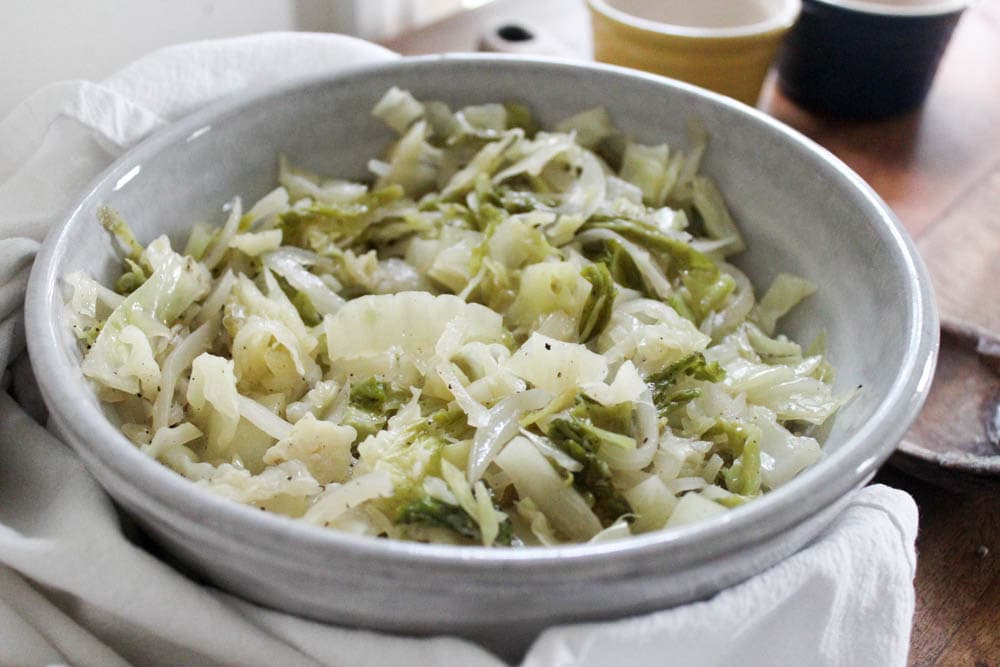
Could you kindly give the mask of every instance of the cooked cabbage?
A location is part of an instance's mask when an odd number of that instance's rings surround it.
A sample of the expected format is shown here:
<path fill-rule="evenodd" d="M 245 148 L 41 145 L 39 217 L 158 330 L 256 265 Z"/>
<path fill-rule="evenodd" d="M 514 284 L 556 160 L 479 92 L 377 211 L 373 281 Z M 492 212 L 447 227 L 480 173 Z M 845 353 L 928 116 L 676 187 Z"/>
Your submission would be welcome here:
<path fill-rule="evenodd" d="M 603 108 L 584 110 L 544 132 L 521 105 L 485 104 L 457 109 L 392 88 L 372 112 L 400 137 L 381 159 L 372 159 L 370 184 L 320 176 L 279 156 L 277 186 L 244 211 L 240 196 L 224 205 L 219 226 L 197 222 L 181 254 L 162 236 L 144 247 L 117 213 L 103 208 L 99 218 L 122 252 L 123 269 L 112 290 L 79 273 L 67 277 L 70 324 L 83 350 L 82 370 L 119 414 L 123 432 L 148 455 L 221 496 L 327 528 L 372 536 L 463 545 L 514 546 L 609 540 L 703 520 L 786 483 L 823 455 L 809 428 L 825 423 L 847 399 L 831 389 L 832 369 L 815 344 L 807 350 L 775 331 L 780 319 L 816 288 L 803 278 L 781 273 L 758 303 L 748 277 L 724 259 L 745 248 L 720 189 L 699 171 L 708 136 L 696 122 L 689 125 L 690 148 L 627 141 Z"/>

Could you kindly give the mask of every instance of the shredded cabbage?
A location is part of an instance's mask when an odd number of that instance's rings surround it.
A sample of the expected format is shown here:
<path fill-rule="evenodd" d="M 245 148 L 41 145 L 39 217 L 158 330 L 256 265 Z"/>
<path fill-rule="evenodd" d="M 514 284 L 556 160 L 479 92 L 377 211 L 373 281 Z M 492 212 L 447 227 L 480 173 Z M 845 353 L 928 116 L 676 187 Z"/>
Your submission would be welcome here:
<path fill-rule="evenodd" d="M 123 256 L 114 291 L 77 272 L 67 277 L 69 321 L 83 352 L 82 370 L 118 413 L 124 433 L 148 455 L 221 496 L 330 529 L 399 539 L 491 547 L 604 541 L 704 520 L 786 483 L 823 454 L 809 428 L 825 423 L 850 397 L 832 392 L 832 369 L 816 344 L 807 349 L 775 331 L 780 319 L 816 288 L 803 278 L 780 273 L 758 303 L 748 277 L 724 259 L 745 249 L 721 191 L 700 169 L 708 136 L 696 122 L 689 125 L 690 148 L 627 141 L 604 108 L 585 110 L 541 132 L 524 106 L 486 103 L 457 110 L 392 87 L 372 112 L 400 137 L 371 167 L 371 183 L 325 178 L 278 157 L 278 184 L 243 213 L 240 196 L 225 204 L 219 225 L 197 222 L 181 254 L 162 236 L 144 247 L 117 213 L 105 208 L 98 215 Z"/>

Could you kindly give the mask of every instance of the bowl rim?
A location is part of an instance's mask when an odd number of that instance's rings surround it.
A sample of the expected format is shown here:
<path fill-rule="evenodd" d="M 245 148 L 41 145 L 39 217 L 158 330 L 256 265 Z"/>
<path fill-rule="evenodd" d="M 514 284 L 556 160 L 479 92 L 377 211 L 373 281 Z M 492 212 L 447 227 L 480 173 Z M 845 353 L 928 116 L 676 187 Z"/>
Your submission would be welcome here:
<path fill-rule="evenodd" d="M 442 566 L 471 575 L 488 575 L 492 566 L 503 565 L 500 571 L 549 576 L 566 568 L 568 558 L 580 565 L 607 566 L 611 556 L 638 564 L 669 549 L 679 562 L 701 562 L 730 553 L 733 548 L 761 541 L 809 518 L 870 478 L 891 453 L 925 401 L 935 366 L 938 338 L 938 319 L 927 271 L 910 238 L 892 212 L 865 181 L 831 153 L 779 121 L 740 102 L 682 82 L 621 67 L 556 58 L 498 54 L 447 54 L 407 57 L 349 67 L 331 74 L 298 78 L 264 89 L 240 93 L 208 105 L 152 135 L 119 157 L 81 192 L 68 212 L 51 228 L 33 265 L 25 303 L 25 323 L 29 352 L 40 391 L 56 421 L 76 440 L 88 443 L 83 459 L 98 458 L 104 469 L 101 481 L 115 475 L 146 510 L 175 521 L 178 515 L 190 526 L 234 536 L 251 536 L 255 549 L 287 554 L 280 545 L 291 543 L 308 550 L 346 550 L 351 556 L 377 562 Z M 594 71 L 678 90 L 751 117 L 781 138 L 825 163 L 853 187 L 875 214 L 881 237 L 898 255 L 905 273 L 908 310 L 908 345 L 900 371 L 870 419 L 836 450 L 783 486 L 733 510 L 701 522 L 606 543 L 508 549 L 431 544 L 379 539 L 320 528 L 286 517 L 260 511 L 205 490 L 138 450 L 93 404 L 93 391 L 64 349 L 65 325 L 61 317 L 60 263 L 68 248 L 68 232 L 90 200 L 163 149 L 184 141 L 195 132 L 264 99 L 307 88 L 333 85 L 381 71 L 462 66 L 543 68 L 553 72 L 582 74 Z M 211 526 L 198 525 L 211 516 Z"/>
<path fill-rule="evenodd" d="M 931 2 L 910 4 L 887 2 L 883 0 L 807 0 L 806 4 L 824 5 L 836 9 L 845 10 L 874 17 L 883 17 L 887 19 L 900 18 L 934 18 L 963 12 L 978 0 L 936 0 Z"/>
<path fill-rule="evenodd" d="M 773 33 L 788 30 L 795 22 L 801 10 L 802 4 L 801 0 L 777 0 L 781 5 L 763 19 L 751 23 L 729 26 L 696 26 L 671 23 L 642 17 L 619 8 L 610 0 L 587 0 L 590 10 L 617 24 L 657 35 L 695 39 L 728 39 L 761 37 Z"/>

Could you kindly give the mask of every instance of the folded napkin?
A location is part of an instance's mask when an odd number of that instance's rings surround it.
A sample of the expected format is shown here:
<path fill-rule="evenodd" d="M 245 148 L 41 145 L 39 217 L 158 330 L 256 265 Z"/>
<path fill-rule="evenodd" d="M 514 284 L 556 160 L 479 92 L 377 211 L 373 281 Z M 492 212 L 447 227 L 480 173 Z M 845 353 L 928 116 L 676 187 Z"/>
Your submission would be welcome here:
<path fill-rule="evenodd" d="M 22 311 L 24 288 L 38 242 L 96 174 L 140 139 L 204 104 L 231 93 L 354 64 L 396 57 L 380 47 L 344 36 L 280 33 L 178 46 L 157 51 L 100 83 L 82 81 L 53 84 L 31 97 L 0 122 L 0 359 L 4 391 L 0 391 L 0 665 L 226 665 L 457 665 L 499 667 L 505 663 L 471 642 L 447 637 L 416 639 L 334 627 L 265 609 L 190 580 L 128 538 L 111 503 L 73 453 L 40 425 L 45 415 L 25 353 Z M 522 660 L 523 667 L 603 665 L 902 665 L 906 662 L 914 603 L 916 508 L 910 496 L 881 485 L 860 489 L 832 526 L 801 552 L 756 577 L 702 602 L 626 620 L 555 627 L 544 632 Z"/>

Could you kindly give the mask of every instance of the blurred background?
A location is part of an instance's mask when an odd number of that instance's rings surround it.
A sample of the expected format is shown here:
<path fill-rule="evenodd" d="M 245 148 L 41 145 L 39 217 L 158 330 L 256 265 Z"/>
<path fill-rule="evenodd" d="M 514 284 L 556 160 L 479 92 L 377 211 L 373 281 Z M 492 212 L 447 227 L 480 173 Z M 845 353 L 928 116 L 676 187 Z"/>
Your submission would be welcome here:
<path fill-rule="evenodd" d="M 456 12 L 488 4 L 491 0 L 135 0 L 86 0 L 78 3 L 61 0 L 3 0 L 5 18 L 0 24 L 0 96 L 0 117 L 38 88 L 55 81 L 69 79 L 100 80 L 136 58 L 159 47 L 182 42 L 282 30 L 341 32 L 377 41 L 429 23 Z"/>

